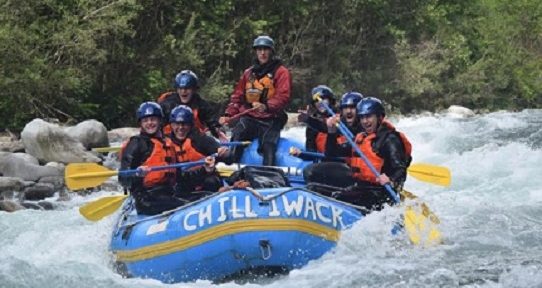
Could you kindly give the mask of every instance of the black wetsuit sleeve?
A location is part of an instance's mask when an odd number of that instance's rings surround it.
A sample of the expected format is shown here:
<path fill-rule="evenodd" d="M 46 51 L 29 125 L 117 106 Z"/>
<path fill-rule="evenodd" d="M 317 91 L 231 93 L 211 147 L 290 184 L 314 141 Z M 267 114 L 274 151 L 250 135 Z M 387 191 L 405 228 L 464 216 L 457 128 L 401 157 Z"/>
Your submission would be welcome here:
<path fill-rule="evenodd" d="M 220 145 L 215 139 L 206 135 L 197 132 L 193 132 L 191 136 L 192 142 L 194 146 L 195 150 L 204 155 L 209 155 L 217 153 L 218 149 L 219 149 Z M 232 152 L 228 157 L 216 157 L 216 162 L 223 162 L 228 165 L 231 165 L 234 161 L 234 157 Z"/>
<path fill-rule="evenodd" d="M 169 120 L 171 112 L 176 106 L 180 105 L 180 100 L 178 99 L 178 95 L 175 93 L 169 94 L 171 95 L 166 96 L 164 100 L 159 103 L 161 107 L 164 114 L 164 118 L 163 120 L 164 124 L 169 124 L 170 122 Z"/>
<path fill-rule="evenodd" d="M 132 137 L 122 151 L 120 165 L 120 170 L 128 170 L 135 169 L 143 163 L 144 159 L 142 159 L 141 146 L 140 142 L 141 140 L 136 137 Z M 143 177 L 138 177 L 134 175 L 119 175 L 118 178 L 121 185 L 126 188 L 131 188 L 137 185 L 142 185 L 143 181 Z"/>
<path fill-rule="evenodd" d="M 216 114 L 214 109 L 212 108 L 210 103 L 204 99 L 200 98 L 198 102 L 198 105 L 200 121 L 205 124 L 206 127 L 208 127 L 211 133 L 214 137 L 218 138 L 219 136 L 217 132 L 217 129 L 221 129 L 222 127 L 218 121 L 218 115 Z"/>
<path fill-rule="evenodd" d="M 327 126 L 324 119 L 316 117 L 312 116 L 309 116 L 306 123 L 308 127 L 309 127 L 318 132 L 327 133 Z"/>
<path fill-rule="evenodd" d="M 305 150 L 311 152 L 317 152 L 317 144 L 316 142 L 317 136 L 319 132 L 311 127 L 307 126 L 306 129 L 305 133 L 306 135 Z"/>
<path fill-rule="evenodd" d="M 406 178 L 407 171 L 406 154 L 404 146 L 399 136 L 395 134 L 389 134 L 383 142 L 379 150 L 379 156 L 384 159 L 384 166 L 382 169 L 382 173 L 385 173 L 390 179 L 393 182 L 397 185 L 401 185 L 405 182 Z"/>
<path fill-rule="evenodd" d="M 345 145 L 340 145 L 337 140 L 337 139 L 340 134 L 336 133 L 328 133 L 326 141 L 325 156 L 333 158 L 338 157 L 350 157 L 352 154 L 352 147 L 347 143 L 343 144 Z"/>

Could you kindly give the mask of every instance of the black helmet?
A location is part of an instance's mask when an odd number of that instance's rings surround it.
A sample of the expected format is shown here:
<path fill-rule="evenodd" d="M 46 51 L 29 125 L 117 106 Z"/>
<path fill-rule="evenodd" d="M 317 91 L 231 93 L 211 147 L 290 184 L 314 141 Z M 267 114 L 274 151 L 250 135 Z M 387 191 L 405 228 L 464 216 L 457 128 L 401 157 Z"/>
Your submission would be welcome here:
<path fill-rule="evenodd" d="M 381 100 L 378 99 L 373 97 L 367 97 L 362 100 L 362 101 L 358 103 L 357 108 L 357 114 L 358 116 L 362 116 L 374 114 L 384 117 L 385 115 L 385 111 L 383 106 Z"/>
<path fill-rule="evenodd" d="M 322 100 L 324 99 L 328 99 L 331 106 L 334 106 L 336 101 L 333 92 L 328 86 L 324 85 L 319 85 L 312 89 L 311 94 L 309 99 L 310 99 L 309 103 L 314 104 L 315 102 L 314 97 L 317 93 Z"/>
<path fill-rule="evenodd" d="M 352 106 L 356 107 L 359 102 L 363 99 L 363 95 L 362 94 L 357 92 L 351 91 L 352 92 L 345 93 L 342 97 L 340 103 L 340 108 L 342 109 L 346 107 Z"/>
<path fill-rule="evenodd" d="M 195 89 L 198 88 L 198 80 L 197 75 L 193 72 L 189 70 L 184 70 L 179 73 L 176 76 L 174 80 L 174 84 L 175 88 L 191 88 Z"/>
<path fill-rule="evenodd" d="M 274 44 L 274 40 L 271 37 L 267 36 L 259 36 L 254 40 L 252 48 L 255 49 L 259 47 L 266 47 L 270 49 L 274 52 L 275 50 Z"/>
<path fill-rule="evenodd" d="M 163 115 L 163 112 L 160 105 L 155 102 L 145 102 L 140 105 L 136 112 L 136 116 L 138 120 L 140 120 L 147 117 L 157 117 L 161 119 L 162 119 Z"/>

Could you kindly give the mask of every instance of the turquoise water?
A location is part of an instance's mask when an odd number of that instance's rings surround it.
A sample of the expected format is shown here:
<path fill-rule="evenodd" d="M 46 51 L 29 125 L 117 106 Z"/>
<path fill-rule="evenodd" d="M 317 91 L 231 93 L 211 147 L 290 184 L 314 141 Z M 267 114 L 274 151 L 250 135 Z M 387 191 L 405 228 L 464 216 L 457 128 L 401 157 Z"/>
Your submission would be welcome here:
<path fill-rule="evenodd" d="M 445 243 L 439 247 L 427 248 L 412 245 L 389 235 L 389 224 L 400 212 L 399 207 L 371 215 L 343 235 L 335 251 L 299 270 L 295 270 L 286 276 L 255 284 L 242 285 L 231 283 L 218 285 L 222 287 L 468 287 L 542 287 L 542 110 L 531 110 L 518 113 L 495 113 L 466 119 L 450 115 L 434 117 L 412 117 L 392 120 L 398 129 L 406 133 L 413 143 L 413 163 L 430 163 L 448 167 L 452 172 L 452 186 L 443 188 L 409 178 L 405 187 L 421 197 L 441 219 L 440 227 Z M 168 285 L 149 279 L 124 279 L 113 272 L 109 265 L 108 244 L 113 216 L 98 222 L 88 222 L 78 214 L 78 206 L 111 192 L 102 192 L 86 197 L 77 196 L 56 211 L 41 211 L 27 210 L 9 214 L 0 211 L 0 287 L 217 287 L 206 281 L 186 284 Z M 289 137 L 304 135 L 303 128 L 292 128 L 282 134 Z"/>

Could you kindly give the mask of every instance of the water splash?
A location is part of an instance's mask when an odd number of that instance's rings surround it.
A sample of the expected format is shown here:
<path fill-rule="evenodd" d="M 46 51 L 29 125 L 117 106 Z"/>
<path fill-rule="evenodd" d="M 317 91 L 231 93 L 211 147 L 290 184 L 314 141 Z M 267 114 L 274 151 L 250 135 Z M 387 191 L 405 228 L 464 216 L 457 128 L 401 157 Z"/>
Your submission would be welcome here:
<path fill-rule="evenodd" d="M 429 163 L 448 167 L 452 173 L 452 186 L 438 187 L 409 178 L 405 187 L 422 198 L 441 219 L 440 229 L 446 241 L 442 246 L 430 248 L 409 245 L 404 238 L 391 236 L 389 230 L 400 211 L 398 207 L 373 214 L 342 235 L 335 251 L 286 276 L 256 284 L 225 283 L 218 287 L 289 287 L 526 287 L 542 287 L 542 196 L 542 180 L 540 176 L 542 159 L 542 110 L 527 110 L 519 113 L 500 112 L 471 118 L 466 118 L 444 115 L 392 119 L 392 123 L 400 130 L 406 133 L 413 144 L 414 163 Z M 149 279 L 124 279 L 111 270 L 107 248 L 113 217 L 106 218 L 98 222 L 88 222 L 80 216 L 77 209 L 81 204 L 111 193 L 103 191 L 92 196 L 76 197 L 56 211 L 42 211 L 26 210 L 11 214 L 0 212 L 0 287 L 217 287 L 206 281 L 185 284 L 167 285 Z M 283 136 L 303 138 L 304 128 L 297 127 L 284 131 Z"/>

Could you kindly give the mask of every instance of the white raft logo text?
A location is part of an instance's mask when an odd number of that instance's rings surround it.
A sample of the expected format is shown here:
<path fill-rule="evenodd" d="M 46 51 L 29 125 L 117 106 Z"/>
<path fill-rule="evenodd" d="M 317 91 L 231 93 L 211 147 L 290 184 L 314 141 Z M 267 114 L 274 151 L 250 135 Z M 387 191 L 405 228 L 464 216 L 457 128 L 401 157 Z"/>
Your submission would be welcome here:
<path fill-rule="evenodd" d="M 195 209 L 187 212 L 182 222 L 184 231 L 192 231 L 205 226 L 226 221 L 228 219 L 244 219 L 257 218 L 260 216 L 251 209 L 253 202 L 255 199 L 249 195 L 242 197 L 235 196 L 219 198 L 215 203 L 206 206 L 200 209 Z M 341 215 L 343 210 L 327 203 L 299 195 L 297 199 L 289 199 L 284 195 L 279 198 L 271 200 L 270 205 L 270 209 L 267 216 L 270 218 L 298 218 L 322 222 L 331 224 L 334 228 L 341 229 L 345 227 Z M 218 211 L 212 209 L 218 203 Z M 218 212 L 218 215 L 214 215 L 213 212 Z M 279 211 L 279 207 L 284 208 Z"/>

